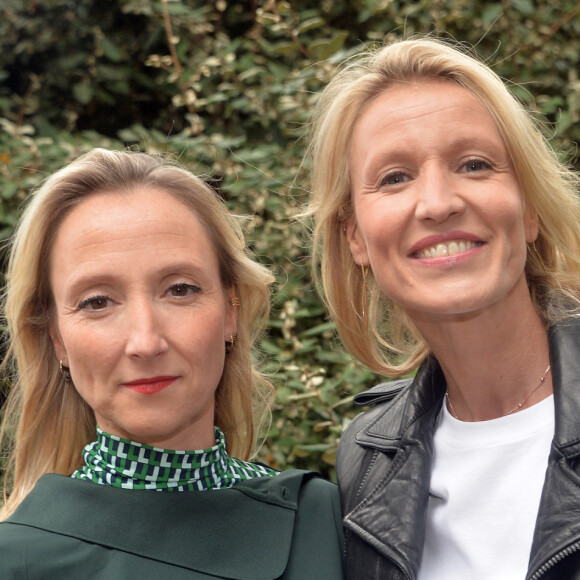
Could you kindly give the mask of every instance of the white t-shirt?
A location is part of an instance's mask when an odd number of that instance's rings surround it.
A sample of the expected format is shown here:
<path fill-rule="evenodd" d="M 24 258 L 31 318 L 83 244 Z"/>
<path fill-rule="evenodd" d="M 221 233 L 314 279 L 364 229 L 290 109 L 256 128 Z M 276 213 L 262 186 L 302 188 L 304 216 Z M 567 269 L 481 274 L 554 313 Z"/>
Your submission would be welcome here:
<path fill-rule="evenodd" d="M 426 538 L 418 580 L 523 580 L 526 575 L 533 535 L 554 429 L 554 402 L 551 396 L 535 405 L 517 413 L 493 420 L 477 422 L 462 422 L 451 416 L 444 403 L 434 435 L 434 452 L 427 519 Z"/>

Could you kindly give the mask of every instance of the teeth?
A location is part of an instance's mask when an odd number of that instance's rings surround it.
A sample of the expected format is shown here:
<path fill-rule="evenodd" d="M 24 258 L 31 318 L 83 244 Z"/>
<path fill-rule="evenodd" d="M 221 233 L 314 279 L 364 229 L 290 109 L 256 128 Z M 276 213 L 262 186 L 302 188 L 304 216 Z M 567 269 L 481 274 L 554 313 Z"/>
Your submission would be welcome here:
<path fill-rule="evenodd" d="M 482 242 L 475 242 L 464 240 L 458 240 L 456 241 L 452 241 L 445 243 L 440 243 L 434 246 L 420 250 L 421 251 L 415 253 L 415 257 L 420 258 L 437 258 L 451 256 L 464 252 L 472 248 L 477 247 L 482 245 Z"/>

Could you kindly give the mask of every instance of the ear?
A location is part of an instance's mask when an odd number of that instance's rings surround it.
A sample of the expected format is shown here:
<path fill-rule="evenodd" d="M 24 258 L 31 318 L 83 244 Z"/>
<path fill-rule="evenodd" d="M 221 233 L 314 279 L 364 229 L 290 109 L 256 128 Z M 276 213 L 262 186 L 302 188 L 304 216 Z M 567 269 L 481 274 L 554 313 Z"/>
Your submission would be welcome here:
<path fill-rule="evenodd" d="M 345 224 L 345 232 L 351 254 L 355 263 L 360 266 L 369 264 L 369 260 L 366 242 L 358 225 L 355 218 L 351 217 Z"/>
<path fill-rule="evenodd" d="M 537 212 L 534 208 L 526 207 L 524 211 L 524 224 L 526 239 L 526 243 L 532 243 L 537 239 L 539 232 L 538 219 Z"/>
<path fill-rule="evenodd" d="M 63 362 L 64 366 L 68 366 L 68 357 L 67 352 L 56 324 L 57 323 L 51 322 L 49 328 L 49 332 L 55 353 L 58 360 Z"/>
<path fill-rule="evenodd" d="M 225 290 L 226 308 L 224 322 L 224 341 L 227 342 L 231 341 L 231 335 L 237 332 L 237 318 L 239 306 L 235 305 L 233 302 L 236 297 L 236 288 L 233 286 Z"/>

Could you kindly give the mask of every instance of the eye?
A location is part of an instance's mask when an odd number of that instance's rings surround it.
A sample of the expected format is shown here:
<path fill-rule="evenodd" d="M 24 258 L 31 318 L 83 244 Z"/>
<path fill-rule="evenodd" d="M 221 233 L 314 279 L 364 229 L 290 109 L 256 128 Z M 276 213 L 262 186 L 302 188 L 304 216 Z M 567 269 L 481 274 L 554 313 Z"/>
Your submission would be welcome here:
<path fill-rule="evenodd" d="M 380 186 L 393 185 L 397 185 L 411 180 L 411 177 L 407 174 L 401 171 L 394 171 L 396 172 L 389 173 L 382 178 L 379 184 Z"/>
<path fill-rule="evenodd" d="M 197 293 L 201 292 L 201 288 L 195 285 L 186 283 L 177 283 L 169 286 L 168 292 L 170 296 L 180 298 L 188 296 Z"/>
<path fill-rule="evenodd" d="M 110 303 L 110 298 L 104 295 L 95 295 L 87 298 L 81 301 L 78 306 L 76 310 L 102 310 L 107 307 Z"/>
<path fill-rule="evenodd" d="M 469 173 L 476 172 L 493 169 L 493 166 L 489 162 L 479 159 L 470 159 L 461 166 L 461 171 Z"/>

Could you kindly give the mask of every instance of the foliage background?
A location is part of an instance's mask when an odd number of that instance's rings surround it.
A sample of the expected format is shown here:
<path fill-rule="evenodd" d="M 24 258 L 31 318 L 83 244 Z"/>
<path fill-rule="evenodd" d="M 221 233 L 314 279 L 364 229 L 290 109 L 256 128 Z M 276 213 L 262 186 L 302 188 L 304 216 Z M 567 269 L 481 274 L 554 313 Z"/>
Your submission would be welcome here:
<path fill-rule="evenodd" d="M 547 131 L 578 168 L 580 163 L 576 144 L 580 142 L 580 6 L 576 0 L 361 0 L 251 0 L 236 2 L 225 0 L 3 0 L 0 10 L 0 238 L 7 238 L 17 220 L 19 207 L 29 192 L 48 174 L 92 147 L 133 148 L 175 156 L 221 191 L 232 211 L 253 217 L 245 221 L 248 243 L 259 260 L 273 268 L 278 279 L 268 331 L 261 344 L 266 368 L 276 382 L 277 400 L 271 432 L 260 458 L 278 467 L 314 468 L 333 478 L 336 446 L 342 430 L 356 412 L 351 405 L 352 395 L 382 380 L 355 363 L 340 347 L 311 284 L 305 228 L 291 219 L 306 197 L 307 173 L 301 166 L 308 118 L 317 95 L 342 60 L 369 44 L 420 33 L 453 38 L 471 45 L 502 76 L 513 81 L 513 90 L 530 109 L 547 118 Z"/>

